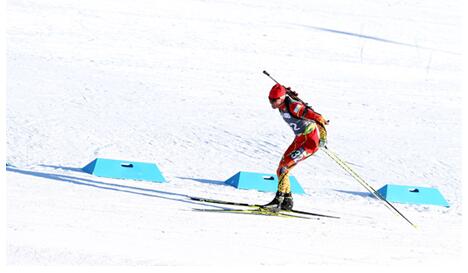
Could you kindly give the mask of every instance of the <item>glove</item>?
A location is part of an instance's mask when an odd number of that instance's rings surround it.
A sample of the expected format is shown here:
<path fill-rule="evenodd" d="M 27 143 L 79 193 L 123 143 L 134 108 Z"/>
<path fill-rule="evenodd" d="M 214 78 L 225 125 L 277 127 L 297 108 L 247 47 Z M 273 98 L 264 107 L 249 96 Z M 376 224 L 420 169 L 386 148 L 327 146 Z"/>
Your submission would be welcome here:
<path fill-rule="evenodd" d="M 328 142 L 327 139 L 320 139 L 319 142 L 319 147 L 323 148 L 324 147 L 326 146 Z"/>
<path fill-rule="evenodd" d="M 327 144 L 327 132 L 325 128 L 325 127 L 320 124 L 316 124 L 318 125 L 319 135 L 320 139 L 319 140 L 319 147 L 325 147 Z M 328 124 L 328 121 L 326 121 L 327 123 L 325 124 Z"/>

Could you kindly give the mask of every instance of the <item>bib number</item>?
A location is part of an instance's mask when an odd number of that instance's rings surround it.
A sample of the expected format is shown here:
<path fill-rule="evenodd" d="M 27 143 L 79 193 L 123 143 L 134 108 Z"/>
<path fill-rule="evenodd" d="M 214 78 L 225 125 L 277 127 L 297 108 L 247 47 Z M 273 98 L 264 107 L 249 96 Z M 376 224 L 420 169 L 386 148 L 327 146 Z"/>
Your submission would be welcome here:
<path fill-rule="evenodd" d="M 300 148 L 300 149 L 293 151 L 290 155 L 294 162 L 296 162 L 296 163 L 300 161 L 306 156 L 306 152 L 305 152 L 304 148 Z"/>
<path fill-rule="evenodd" d="M 293 123 L 288 124 L 290 125 L 290 127 L 294 130 L 292 131 L 297 131 L 301 129 L 299 128 L 298 128 L 297 124 Z"/>

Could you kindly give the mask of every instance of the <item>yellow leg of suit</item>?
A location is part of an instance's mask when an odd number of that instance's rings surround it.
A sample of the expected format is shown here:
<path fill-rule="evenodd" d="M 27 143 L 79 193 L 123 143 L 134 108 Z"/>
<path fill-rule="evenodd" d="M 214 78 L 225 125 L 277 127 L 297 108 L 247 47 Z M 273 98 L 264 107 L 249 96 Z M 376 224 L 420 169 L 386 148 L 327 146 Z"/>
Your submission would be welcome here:
<path fill-rule="evenodd" d="M 289 172 L 284 172 L 286 173 L 281 174 L 278 179 L 279 179 L 278 187 L 278 191 L 281 192 L 286 193 L 290 193 L 291 191 L 289 175 Z"/>
<path fill-rule="evenodd" d="M 317 128 L 314 125 L 312 132 L 305 134 L 296 136 L 295 138 L 284 154 L 279 164 L 277 171 L 277 175 L 279 180 L 278 187 L 278 191 L 285 193 L 291 193 L 289 174 L 293 167 L 298 163 L 304 160 L 313 154 L 318 150 L 319 146 L 319 136 Z"/>

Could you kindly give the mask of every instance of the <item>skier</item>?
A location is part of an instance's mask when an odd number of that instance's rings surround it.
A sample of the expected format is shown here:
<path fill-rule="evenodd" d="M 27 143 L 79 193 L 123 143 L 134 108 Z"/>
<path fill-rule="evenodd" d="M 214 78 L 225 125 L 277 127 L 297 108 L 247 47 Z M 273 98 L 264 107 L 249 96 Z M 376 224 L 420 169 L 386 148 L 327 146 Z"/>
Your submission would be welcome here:
<path fill-rule="evenodd" d="M 269 94 L 269 99 L 272 109 L 278 109 L 285 122 L 291 127 L 295 135 L 295 138 L 284 154 L 280 162 L 276 172 L 278 177 L 278 189 L 274 198 L 271 202 L 263 206 L 263 207 L 273 211 L 286 210 L 291 210 L 293 206 L 293 200 L 291 192 L 289 177 L 289 173 L 296 164 L 312 155 L 322 146 L 326 145 L 327 137 L 325 127 L 329 122 L 321 115 L 308 106 L 297 97 L 297 93 L 279 84 L 275 84 L 272 88 Z"/>

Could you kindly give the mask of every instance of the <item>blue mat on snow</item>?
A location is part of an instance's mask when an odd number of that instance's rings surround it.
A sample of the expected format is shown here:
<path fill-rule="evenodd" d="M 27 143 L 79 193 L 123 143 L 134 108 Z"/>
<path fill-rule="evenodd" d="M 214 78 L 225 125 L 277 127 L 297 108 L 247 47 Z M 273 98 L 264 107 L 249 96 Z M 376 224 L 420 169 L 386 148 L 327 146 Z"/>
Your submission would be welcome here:
<path fill-rule="evenodd" d="M 258 173 L 252 172 L 245 172 L 241 171 L 225 181 L 226 184 L 231 185 L 239 189 L 253 189 L 266 192 L 276 192 L 278 185 L 278 179 L 277 175 L 273 174 Z M 301 194 L 305 193 L 303 189 L 297 180 L 294 176 L 290 176 L 291 190 L 292 193 Z"/>
<path fill-rule="evenodd" d="M 167 182 L 156 165 L 157 164 L 152 163 L 131 161 L 100 158 L 97 158 L 81 169 L 84 171 L 91 174 L 102 177 L 121 179 L 128 179 L 149 181 L 156 182 Z"/>

